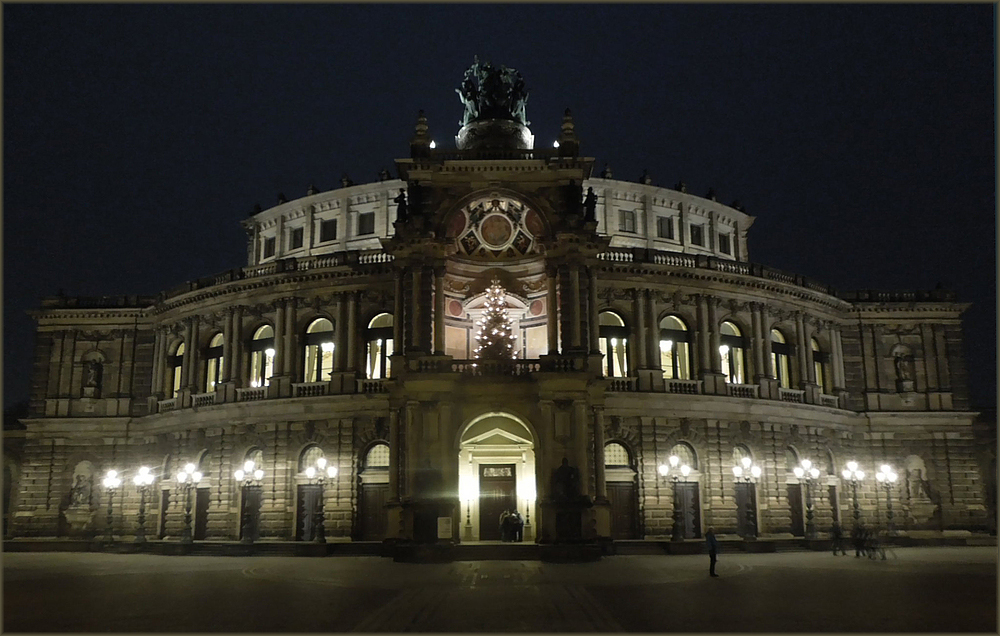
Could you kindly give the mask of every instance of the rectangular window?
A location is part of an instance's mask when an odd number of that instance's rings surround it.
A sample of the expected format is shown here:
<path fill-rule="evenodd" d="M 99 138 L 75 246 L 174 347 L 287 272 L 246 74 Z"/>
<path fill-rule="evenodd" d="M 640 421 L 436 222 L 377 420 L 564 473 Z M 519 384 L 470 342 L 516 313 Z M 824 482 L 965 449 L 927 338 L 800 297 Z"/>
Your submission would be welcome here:
<path fill-rule="evenodd" d="M 620 210 L 620 231 L 624 232 L 635 233 L 636 231 L 636 227 L 635 212 L 628 210 Z"/>
<path fill-rule="evenodd" d="M 337 239 L 337 219 L 332 219 L 330 220 L 322 220 L 320 226 L 320 242 L 325 242 L 335 240 Z"/>
<path fill-rule="evenodd" d="M 731 250 L 730 237 L 728 234 L 719 233 L 719 252 L 726 254 L 731 254 Z"/>
<path fill-rule="evenodd" d="M 292 250 L 302 248 L 303 244 L 304 228 L 296 228 L 291 231 L 289 249 Z"/>
<path fill-rule="evenodd" d="M 269 258 L 274 256 L 275 252 L 275 237 L 264 238 L 263 258 Z"/>
<path fill-rule="evenodd" d="M 704 245 L 704 241 L 703 228 L 701 225 L 693 225 L 693 223 L 690 227 L 690 239 L 692 244 L 702 246 Z"/>
<path fill-rule="evenodd" d="M 668 216 L 662 216 L 657 218 L 657 226 L 658 238 L 665 239 L 674 239 L 674 229 L 673 218 Z"/>
<path fill-rule="evenodd" d="M 358 235 L 364 235 L 373 234 L 375 230 L 375 223 L 374 212 L 359 213 L 358 220 Z"/>

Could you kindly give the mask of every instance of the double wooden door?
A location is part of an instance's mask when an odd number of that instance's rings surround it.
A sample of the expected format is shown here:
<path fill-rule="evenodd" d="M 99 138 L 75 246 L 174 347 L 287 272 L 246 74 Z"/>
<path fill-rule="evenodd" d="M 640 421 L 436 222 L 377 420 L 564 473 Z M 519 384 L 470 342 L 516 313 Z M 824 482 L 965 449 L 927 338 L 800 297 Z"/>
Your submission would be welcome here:
<path fill-rule="evenodd" d="M 358 513 L 360 530 L 358 534 L 361 540 L 370 541 L 378 541 L 384 539 L 387 529 L 387 512 L 386 505 L 389 487 L 387 483 L 367 483 L 361 485 L 359 500 L 359 508 Z"/>
<path fill-rule="evenodd" d="M 296 540 L 305 541 L 313 541 L 316 537 L 318 522 L 320 487 L 316 484 L 300 484 L 298 488 L 297 507 Z"/>
<path fill-rule="evenodd" d="M 202 540 L 206 539 L 208 526 L 208 515 L 211 497 L 211 492 L 209 488 L 199 488 L 195 490 L 196 494 L 193 540 Z"/>
<path fill-rule="evenodd" d="M 607 482 L 607 495 L 611 508 L 611 539 L 634 539 L 638 536 L 636 489 L 635 482 Z"/>
<path fill-rule="evenodd" d="M 674 491 L 677 501 L 676 505 L 680 506 L 680 523 L 681 537 L 685 539 L 699 538 L 701 534 L 700 515 L 700 507 L 698 483 L 692 482 L 676 482 Z"/>
<path fill-rule="evenodd" d="M 788 498 L 791 520 L 790 531 L 793 536 L 805 537 L 805 530 L 803 512 L 803 493 L 801 484 L 789 484 L 787 487 Z"/>
<path fill-rule="evenodd" d="M 500 517 L 504 510 L 514 511 L 517 505 L 516 494 L 516 473 L 514 464 L 502 465 L 480 465 L 479 486 L 480 498 L 479 496 L 480 540 L 500 540 Z"/>
<path fill-rule="evenodd" d="M 756 484 L 742 482 L 736 484 L 737 526 L 737 533 L 743 537 L 758 537 L 757 505 L 756 500 Z"/>

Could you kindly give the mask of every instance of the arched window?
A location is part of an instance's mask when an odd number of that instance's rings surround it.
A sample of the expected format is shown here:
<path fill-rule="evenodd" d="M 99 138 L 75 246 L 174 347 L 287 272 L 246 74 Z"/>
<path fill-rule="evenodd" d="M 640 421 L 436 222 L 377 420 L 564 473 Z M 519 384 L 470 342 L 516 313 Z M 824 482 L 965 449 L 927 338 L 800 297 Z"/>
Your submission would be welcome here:
<path fill-rule="evenodd" d="M 815 338 L 811 338 L 811 347 L 813 359 L 813 364 L 815 376 L 815 381 L 822 393 L 832 393 L 828 384 L 828 375 L 826 371 L 829 360 L 829 355 L 821 350 L 818 342 Z"/>
<path fill-rule="evenodd" d="M 784 388 L 791 388 L 791 381 L 789 371 L 789 357 L 791 350 L 782 333 L 777 329 L 771 329 L 771 358 L 773 373 L 780 386 Z"/>
<path fill-rule="evenodd" d="M 390 374 L 390 358 L 393 354 L 394 349 L 393 334 L 393 316 L 388 313 L 383 313 L 374 317 L 369 323 L 366 333 L 366 377 L 373 379 L 381 379 L 388 378 Z"/>
<path fill-rule="evenodd" d="M 792 473 L 795 467 L 799 465 L 799 459 L 798 454 L 793 447 L 786 447 L 785 456 L 785 468 L 787 473 Z"/>
<path fill-rule="evenodd" d="M 627 343 L 628 331 L 622 318 L 616 313 L 609 311 L 599 313 L 599 348 L 605 359 L 605 377 L 628 377 Z"/>
<path fill-rule="evenodd" d="M 629 450 L 623 445 L 616 442 L 610 442 L 605 445 L 604 459 L 605 457 L 605 465 L 611 467 L 630 467 L 632 466 Z"/>
<path fill-rule="evenodd" d="M 275 343 L 274 332 L 271 326 L 265 324 L 256 330 L 250 345 L 251 357 L 250 382 L 251 387 L 257 387 L 268 386 L 273 373 L 275 350 Z"/>
<path fill-rule="evenodd" d="M 364 462 L 364 469 L 368 470 L 372 469 L 381 470 L 387 470 L 389 467 L 389 446 L 383 443 L 379 443 L 372 446 L 366 454 Z"/>
<path fill-rule="evenodd" d="M 660 335 L 660 340 L 659 344 L 661 368 L 665 379 L 678 379 L 685 380 L 690 379 L 690 373 L 691 363 L 689 350 L 690 344 L 690 334 L 685 323 L 679 317 L 670 315 L 663 318 L 659 323 Z"/>
<path fill-rule="evenodd" d="M 304 372 L 303 377 L 305 382 L 314 382 L 329 381 L 333 372 L 334 350 L 334 335 L 332 322 L 325 318 L 318 318 L 310 323 L 306 331 L 304 357 Z"/>
<path fill-rule="evenodd" d="M 673 446 L 670 450 L 669 456 L 677 456 L 679 459 L 679 465 L 686 465 L 690 466 L 692 470 L 697 470 L 697 459 L 693 447 L 689 444 L 685 442 L 679 442 Z"/>
<path fill-rule="evenodd" d="M 742 461 L 744 457 L 753 459 L 751 452 L 745 445 L 739 444 L 734 446 L 732 454 L 733 466 L 742 466 Z"/>
<path fill-rule="evenodd" d="M 170 357 L 172 367 L 171 380 L 171 396 L 175 398 L 179 396 L 181 386 L 183 362 L 183 358 L 185 351 L 185 345 L 182 341 L 176 348 L 174 354 Z"/>
<path fill-rule="evenodd" d="M 216 390 L 216 386 L 222 381 L 223 351 L 224 338 L 222 333 L 217 333 L 211 339 L 205 352 L 206 366 L 206 370 L 204 392 L 211 392 Z"/>
<path fill-rule="evenodd" d="M 745 383 L 745 344 L 739 328 L 731 322 L 726 321 L 721 324 L 720 333 L 720 344 L 719 351 L 721 358 L 722 372 L 725 376 L 728 383 L 739 384 Z"/>
<path fill-rule="evenodd" d="M 300 472 L 305 472 L 307 468 L 317 466 L 317 460 L 325 456 L 321 448 L 315 444 L 311 444 L 304 449 L 300 455 L 298 470 Z"/>
<path fill-rule="evenodd" d="M 246 453 L 244 462 L 251 461 L 253 462 L 253 469 L 263 468 L 264 462 L 264 458 L 263 451 L 258 448 L 252 448 Z"/>
<path fill-rule="evenodd" d="M 837 475 L 833 453 L 830 449 L 826 449 L 824 456 L 825 460 L 825 464 L 826 474 L 831 476 L 835 476 Z"/>

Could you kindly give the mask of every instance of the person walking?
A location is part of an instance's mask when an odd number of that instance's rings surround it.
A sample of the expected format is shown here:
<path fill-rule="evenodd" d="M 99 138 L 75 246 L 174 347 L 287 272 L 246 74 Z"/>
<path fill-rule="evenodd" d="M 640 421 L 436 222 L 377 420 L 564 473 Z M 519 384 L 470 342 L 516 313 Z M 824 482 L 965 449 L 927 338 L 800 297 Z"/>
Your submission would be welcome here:
<path fill-rule="evenodd" d="M 710 558 L 710 577 L 716 577 L 720 576 L 715 571 L 717 559 L 718 546 L 713 527 L 709 527 L 705 536 Z"/>
<path fill-rule="evenodd" d="M 851 532 L 851 538 L 855 548 L 856 554 L 855 553 L 856 558 L 860 558 L 865 550 L 864 542 L 865 542 L 864 536 L 865 532 L 863 525 L 856 522 Z"/>
<path fill-rule="evenodd" d="M 508 534 L 510 525 L 509 521 L 510 513 L 509 509 L 505 509 L 501 514 L 499 520 L 500 538 L 502 542 L 508 541 Z"/>
<path fill-rule="evenodd" d="M 833 555 L 836 556 L 839 550 L 842 555 L 847 555 L 844 545 L 842 530 L 838 522 L 834 521 L 831 529 L 832 549 Z"/>

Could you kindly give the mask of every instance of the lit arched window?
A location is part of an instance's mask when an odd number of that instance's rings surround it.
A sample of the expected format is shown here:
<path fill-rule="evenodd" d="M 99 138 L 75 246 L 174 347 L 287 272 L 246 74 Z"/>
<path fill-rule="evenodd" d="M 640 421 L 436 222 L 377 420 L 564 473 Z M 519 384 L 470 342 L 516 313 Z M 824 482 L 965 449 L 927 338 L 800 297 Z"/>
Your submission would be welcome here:
<path fill-rule="evenodd" d="M 383 443 L 379 443 L 372 446 L 367 453 L 365 457 L 364 464 L 364 469 L 376 469 L 387 470 L 389 467 L 389 446 Z"/>
<path fill-rule="evenodd" d="M 317 464 L 317 460 L 325 456 L 321 448 L 315 444 L 311 444 L 304 449 L 300 455 L 298 468 L 299 472 L 305 472 L 308 467 L 315 467 Z"/>
<path fill-rule="evenodd" d="M 172 397 L 178 397 L 181 387 L 183 360 L 185 349 L 185 345 L 182 341 L 177 347 L 171 359 L 172 372 L 171 375 L 171 393 Z"/>
<path fill-rule="evenodd" d="M 791 388 L 791 382 L 789 372 L 789 363 L 790 347 L 782 333 L 777 329 L 771 329 L 771 360 L 774 377 L 782 388 Z"/>
<path fill-rule="evenodd" d="M 245 456 L 245 462 L 253 462 L 253 469 L 262 469 L 264 464 L 264 458 L 263 451 L 258 448 L 251 448 Z"/>
<path fill-rule="evenodd" d="M 792 473 L 795 467 L 799 465 L 799 459 L 798 454 L 793 447 L 786 447 L 785 456 L 785 468 L 787 473 Z"/>
<path fill-rule="evenodd" d="M 205 352 L 206 366 L 206 370 L 204 392 L 211 392 L 216 390 L 216 386 L 222 381 L 223 351 L 224 338 L 222 333 L 217 333 L 211 339 Z"/>
<path fill-rule="evenodd" d="M 733 466 L 742 466 L 742 461 L 744 457 L 751 459 L 753 459 L 751 452 L 745 445 L 739 444 L 734 446 L 732 454 Z"/>
<path fill-rule="evenodd" d="M 250 386 L 255 387 L 268 386 L 273 373 L 275 352 L 274 345 L 275 341 L 273 328 L 268 325 L 263 325 L 255 331 L 250 347 L 251 353 Z"/>
<path fill-rule="evenodd" d="M 631 462 L 630 455 L 627 448 L 622 444 L 615 442 L 610 442 L 605 445 L 604 457 L 606 466 L 615 467 L 631 467 Z"/>
<path fill-rule="evenodd" d="M 815 381 L 822 393 L 832 393 L 828 384 L 828 375 L 826 371 L 829 360 L 828 354 L 822 351 L 817 340 L 814 337 L 811 341 L 811 348 L 812 352 L 815 377 Z"/>
<path fill-rule="evenodd" d="M 318 318 L 310 323 L 306 331 L 304 357 L 304 372 L 303 377 L 305 382 L 312 382 L 329 381 L 333 371 L 334 351 L 334 335 L 332 322 L 325 318 Z"/>
<path fill-rule="evenodd" d="M 374 317 L 370 322 L 366 331 L 366 377 L 373 379 L 381 379 L 388 378 L 390 374 L 390 358 L 393 354 L 393 316 L 388 313 L 383 313 Z"/>
<path fill-rule="evenodd" d="M 690 344 L 690 334 L 685 323 L 679 317 L 670 315 L 663 318 L 659 323 L 660 335 L 660 340 L 659 344 L 661 368 L 665 379 L 690 379 L 690 368 L 691 364 L 689 350 Z"/>
<path fill-rule="evenodd" d="M 733 322 L 726 321 L 721 324 L 720 333 L 720 344 L 719 351 L 721 358 L 722 372 L 725 376 L 728 383 L 739 384 L 745 383 L 745 344 L 739 329 Z"/>
<path fill-rule="evenodd" d="M 605 359 L 605 377 L 627 377 L 628 373 L 627 345 L 628 331 L 622 318 L 617 314 L 610 311 L 604 311 L 599 314 L 599 348 Z"/>
<path fill-rule="evenodd" d="M 697 470 L 697 459 L 693 447 L 689 444 L 685 442 L 679 442 L 672 447 L 668 456 L 677 456 L 680 460 L 678 465 L 686 465 L 690 466 L 692 470 Z"/>

